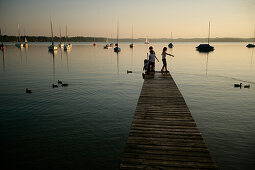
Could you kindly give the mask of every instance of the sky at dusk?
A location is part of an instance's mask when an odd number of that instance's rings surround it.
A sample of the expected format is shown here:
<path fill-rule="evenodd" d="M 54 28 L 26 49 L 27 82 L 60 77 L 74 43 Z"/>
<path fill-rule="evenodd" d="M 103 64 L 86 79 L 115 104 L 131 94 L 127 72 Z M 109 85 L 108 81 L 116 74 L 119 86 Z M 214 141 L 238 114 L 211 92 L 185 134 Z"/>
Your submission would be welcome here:
<path fill-rule="evenodd" d="M 50 36 L 50 15 L 53 22 L 54 34 L 59 36 L 59 27 L 61 27 L 63 35 L 66 23 L 68 26 L 68 36 L 79 36 L 116 37 L 116 29 L 117 21 L 119 21 L 120 34 L 120 38 L 131 38 L 132 24 L 134 28 L 134 38 L 142 38 L 147 36 L 150 38 L 169 38 L 172 31 L 174 38 L 202 38 L 207 37 L 208 29 L 208 22 L 211 21 L 211 37 L 239 37 L 248 38 L 253 36 L 255 25 L 255 0 L 162 0 L 71 0 L 0 0 L 0 24 L 3 34 L 12 35 L 17 35 L 17 24 L 20 24 L 22 34 L 35 35 L 41 35 Z"/>

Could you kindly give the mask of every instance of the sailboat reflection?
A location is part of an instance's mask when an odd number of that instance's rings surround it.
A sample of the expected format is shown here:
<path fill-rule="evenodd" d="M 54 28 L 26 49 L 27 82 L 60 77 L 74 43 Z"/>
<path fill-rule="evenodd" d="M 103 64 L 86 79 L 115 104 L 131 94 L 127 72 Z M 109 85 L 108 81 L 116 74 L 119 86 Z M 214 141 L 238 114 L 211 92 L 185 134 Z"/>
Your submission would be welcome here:
<path fill-rule="evenodd" d="M 254 48 L 252 48 L 251 61 L 250 65 L 252 68 L 253 62 L 253 58 L 254 52 Z"/>
<path fill-rule="evenodd" d="M 69 58 L 70 50 L 66 50 L 65 52 L 66 54 L 67 66 L 67 70 L 69 73 Z"/>
<path fill-rule="evenodd" d="M 3 72 L 5 72 L 5 60 L 4 49 L 2 52 L 2 60 L 3 68 Z"/>
<path fill-rule="evenodd" d="M 51 55 L 52 53 L 52 58 L 53 72 L 53 82 L 55 82 L 55 56 L 57 53 L 57 51 L 55 50 L 50 50 L 48 51 Z"/>
<path fill-rule="evenodd" d="M 27 63 L 27 56 L 28 48 L 25 48 L 25 53 L 26 65 Z"/>
<path fill-rule="evenodd" d="M 119 75 L 119 54 L 118 53 L 120 52 L 116 52 L 117 56 L 117 72 Z"/>
<path fill-rule="evenodd" d="M 19 54 L 21 61 L 21 65 L 23 62 L 23 54 L 22 54 L 24 50 L 23 48 L 17 48 L 18 52 L 19 50 Z"/>
<path fill-rule="evenodd" d="M 206 75 L 207 77 L 208 69 L 208 59 L 209 53 L 205 53 L 207 54 L 206 63 Z"/>

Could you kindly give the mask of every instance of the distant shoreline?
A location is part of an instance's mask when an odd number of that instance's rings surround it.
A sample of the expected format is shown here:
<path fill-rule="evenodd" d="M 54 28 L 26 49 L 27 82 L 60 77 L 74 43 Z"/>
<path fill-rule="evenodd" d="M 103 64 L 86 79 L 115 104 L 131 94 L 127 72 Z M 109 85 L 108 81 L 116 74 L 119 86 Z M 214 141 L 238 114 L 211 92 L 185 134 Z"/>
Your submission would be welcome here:
<path fill-rule="evenodd" d="M 227 37 L 225 38 L 212 38 L 211 37 L 210 42 L 253 42 L 253 38 L 235 38 Z M 51 37 L 43 36 L 26 36 L 28 42 L 51 42 Z M 75 37 L 68 37 L 67 41 L 76 42 L 94 42 L 94 37 L 87 37 L 77 36 Z M 178 39 L 173 39 L 173 42 L 207 42 L 208 39 L 206 38 L 176 38 Z M 3 35 L 1 41 L 3 40 L 5 42 L 17 42 L 18 38 L 17 36 L 11 36 Z M 152 38 L 148 40 L 151 42 L 171 42 L 171 39 L 169 38 Z M 106 42 L 107 40 L 107 38 L 103 37 L 95 37 L 95 41 L 98 42 Z M 127 38 L 123 38 L 118 40 L 121 42 L 131 42 L 132 40 L 132 39 Z M 145 38 L 137 38 L 132 41 L 137 42 L 145 42 Z M 55 42 L 60 42 L 60 37 L 55 36 L 54 39 Z M 108 39 L 108 42 L 116 42 L 116 39 L 110 38 L 112 39 Z M 21 42 L 23 42 L 25 38 L 26 37 L 22 36 L 20 38 Z M 66 40 L 63 36 L 62 38 L 62 42 L 65 42 Z"/>

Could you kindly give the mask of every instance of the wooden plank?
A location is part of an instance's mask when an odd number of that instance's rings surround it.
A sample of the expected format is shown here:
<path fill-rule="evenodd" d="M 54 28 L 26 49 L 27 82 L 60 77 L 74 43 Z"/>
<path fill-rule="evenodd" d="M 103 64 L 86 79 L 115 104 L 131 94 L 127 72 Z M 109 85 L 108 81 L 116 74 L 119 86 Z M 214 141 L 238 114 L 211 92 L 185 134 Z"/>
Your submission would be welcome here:
<path fill-rule="evenodd" d="M 172 77 L 169 73 L 163 73 L 157 72 L 152 75 L 146 75 L 137 106 L 127 141 L 125 149 L 123 153 L 120 169 L 217 169 L 216 163 L 211 157 L 209 151 L 199 130 L 194 120 L 184 99 Z"/>

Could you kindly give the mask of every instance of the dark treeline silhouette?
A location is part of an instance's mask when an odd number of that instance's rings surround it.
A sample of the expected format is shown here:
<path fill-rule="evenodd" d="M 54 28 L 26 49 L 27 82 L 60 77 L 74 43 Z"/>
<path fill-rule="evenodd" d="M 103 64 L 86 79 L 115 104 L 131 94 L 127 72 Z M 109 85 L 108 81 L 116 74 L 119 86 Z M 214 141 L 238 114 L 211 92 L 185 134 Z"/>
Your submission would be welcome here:
<path fill-rule="evenodd" d="M 253 38 L 212 38 L 211 37 L 210 42 L 252 42 L 253 40 Z M 67 41 L 65 37 L 62 37 L 62 42 L 68 41 L 73 42 L 94 42 L 94 37 L 86 37 L 79 36 L 75 37 L 68 37 Z M 51 37 L 41 36 L 26 36 L 28 42 L 51 42 Z M 205 38 L 180 38 L 176 39 L 173 39 L 174 42 L 205 42 L 209 39 Z M 17 36 L 13 36 L 4 35 L 3 34 L 2 39 L 4 42 L 15 42 L 19 39 L 18 38 Z M 148 40 L 150 40 L 150 42 L 169 42 L 172 40 L 169 38 L 153 38 Z M 97 37 L 95 38 L 96 42 L 106 42 L 107 38 L 103 37 Z M 133 39 L 124 38 L 123 39 L 119 39 L 120 42 L 131 42 L 132 40 Z M 139 39 L 134 39 L 134 42 L 145 42 L 145 38 L 137 38 Z M 60 37 L 55 36 L 54 39 L 55 42 L 60 42 Z M 117 40 L 115 39 L 108 39 L 108 42 L 114 42 Z M 25 36 L 22 36 L 20 37 L 21 41 L 24 41 Z"/>

